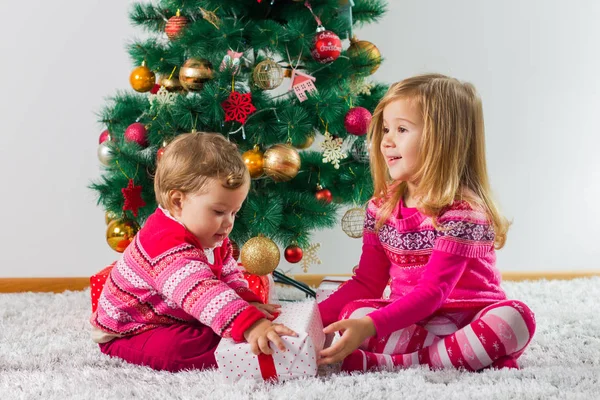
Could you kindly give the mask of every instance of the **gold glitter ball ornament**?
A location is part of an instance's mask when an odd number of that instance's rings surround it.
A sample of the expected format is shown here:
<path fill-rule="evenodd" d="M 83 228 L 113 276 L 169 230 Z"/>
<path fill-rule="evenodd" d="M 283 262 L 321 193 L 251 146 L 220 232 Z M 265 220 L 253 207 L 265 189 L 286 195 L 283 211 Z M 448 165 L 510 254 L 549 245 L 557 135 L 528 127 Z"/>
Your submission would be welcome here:
<path fill-rule="evenodd" d="M 205 83 L 213 78 L 213 72 L 211 63 L 206 59 L 189 58 L 180 69 L 179 80 L 182 86 L 189 91 L 200 91 L 203 87 Z"/>
<path fill-rule="evenodd" d="M 342 229 L 349 237 L 354 238 L 360 238 L 363 236 L 364 228 L 364 221 L 366 212 L 364 208 L 353 208 L 348 210 L 342 218 L 341 225 L 342 223 Z"/>
<path fill-rule="evenodd" d="M 135 221 L 129 220 L 113 220 L 108 224 L 106 234 L 106 239 L 109 246 L 114 250 L 120 253 L 124 252 L 127 247 L 133 240 L 135 236 L 140 229 L 139 225 Z"/>
<path fill-rule="evenodd" d="M 280 261 L 280 252 L 278 246 L 269 238 L 262 236 L 257 236 L 247 241 L 242 247 L 240 256 L 242 264 L 246 271 L 252 274 L 261 276 L 266 275 L 274 271 L 277 267 Z"/>
<path fill-rule="evenodd" d="M 269 148 L 264 154 L 264 172 L 276 182 L 282 182 L 291 180 L 298 174 L 301 164 L 300 156 L 296 149 L 288 144 L 276 144 Z"/>
<path fill-rule="evenodd" d="M 276 88 L 280 86 L 283 81 L 284 75 L 282 67 L 278 64 L 272 60 L 268 59 L 257 64 L 253 72 L 253 79 L 255 84 L 260 88 L 264 90 L 271 90 Z"/>

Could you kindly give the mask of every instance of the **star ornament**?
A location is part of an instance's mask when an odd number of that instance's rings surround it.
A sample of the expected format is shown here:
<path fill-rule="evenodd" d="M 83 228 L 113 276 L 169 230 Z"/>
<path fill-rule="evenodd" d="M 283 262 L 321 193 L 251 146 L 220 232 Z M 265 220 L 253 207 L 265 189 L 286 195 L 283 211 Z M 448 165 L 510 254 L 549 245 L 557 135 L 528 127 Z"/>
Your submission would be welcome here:
<path fill-rule="evenodd" d="M 237 121 L 244 125 L 249 115 L 256 111 L 255 107 L 252 103 L 252 98 L 251 93 L 242 94 L 234 90 L 225 101 L 221 103 L 226 115 L 225 121 Z"/>
<path fill-rule="evenodd" d="M 131 210 L 134 216 L 137 217 L 139 208 L 147 205 L 141 197 L 142 186 L 135 186 L 133 180 L 129 178 L 128 186 L 121 189 L 124 199 L 123 211 Z"/>

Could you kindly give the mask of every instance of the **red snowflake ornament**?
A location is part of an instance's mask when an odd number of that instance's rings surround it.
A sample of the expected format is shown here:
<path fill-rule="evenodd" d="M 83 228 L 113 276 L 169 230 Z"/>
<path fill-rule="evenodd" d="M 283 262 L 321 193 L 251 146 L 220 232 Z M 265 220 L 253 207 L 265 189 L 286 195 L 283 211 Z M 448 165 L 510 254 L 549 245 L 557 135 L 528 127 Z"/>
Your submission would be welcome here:
<path fill-rule="evenodd" d="M 256 109 L 252 103 L 252 98 L 251 93 L 242 94 L 236 91 L 230 92 L 230 94 L 228 99 L 221 104 L 226 114 L 225 121 L 237 121 L 244 125 L 249 115 L 256 111 Z"/>
<path fill-rule="evenodd" d="M 123 211 L 131 210 L 134 216 L 137 217 L 139 208 L 145 206 L 146 204 L 141 197 L 142 186 L 134 186 L 134 183 L 132 179 L 130 179 L 127 187 L 121 189 L 125 200 L 123 207 Z"/>

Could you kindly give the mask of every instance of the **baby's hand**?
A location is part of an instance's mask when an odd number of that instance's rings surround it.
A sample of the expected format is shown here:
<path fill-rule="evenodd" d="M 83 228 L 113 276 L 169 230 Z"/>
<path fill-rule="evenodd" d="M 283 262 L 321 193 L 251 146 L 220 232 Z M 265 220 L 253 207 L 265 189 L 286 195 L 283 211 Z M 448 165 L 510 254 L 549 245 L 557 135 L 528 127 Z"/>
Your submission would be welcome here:
<path fill-rule="evenodd" d="M 263 353 L 269 355 L 273 353 L 273 350 L 269 347 L 269 342 L 274 343 L 282 352 L 286 351 L 285 345 L 281 339 L 280 335 L 297 336 L 297 334 L 289 328 L 281 324 L 273 323 L 267 319 L 264 318 L 257 321 L 249 328 L 244 332 L 244 336 L 248 343 L 250 343 L 252 353 L 256 355 Z"/>
<path fill-rule="evenodd" d="M 271 320 L 275 319 L 280 312 L 280 310 L 281 306 L 277 304 L 264 304 L 256 302 L 251 302 L 250 304 L 259 309 L 267 318 Z"/>

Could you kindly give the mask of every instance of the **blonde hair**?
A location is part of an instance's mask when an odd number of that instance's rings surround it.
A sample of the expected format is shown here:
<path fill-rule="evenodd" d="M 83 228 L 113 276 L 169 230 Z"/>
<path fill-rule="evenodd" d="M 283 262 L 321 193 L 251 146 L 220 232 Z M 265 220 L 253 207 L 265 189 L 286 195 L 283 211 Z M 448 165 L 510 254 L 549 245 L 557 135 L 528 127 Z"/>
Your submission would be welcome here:
<path fill-rule="evenodd" d="M 209 179 L 216 179 L 221 182 L 222 186 L 229 189 L 237 189 L 245 183 L 250 181 L 249 173 L 245 164 L 235 145 L 217 133 L 194 132 L 179 135 L 167 145 L 162 156 L 158 162 L 154 179 L 154 189 L 157 202 L 161 207 L 171 210 L 170 194 L 174 189 L 186 193 L 192 193 L 201 192 Z"/>
<path fill-rule="evenodd" d="M 483 112 L 481 100 L 474 86 L 440 74 L 427 74 L 409 78 L 392 85 L 376 107 L 368 133 L 368 139 L 372 146 L 371 163 L 375 197 L 382 201 L 383 205 L 377 218 L 377 230 L 382 226 L 406 191 L 406 181 L 396 185 L 390 178 L 385 160 L 380 150 L 383 133 L 383 110 L 390 103 L 400 99 L 406 99 L 419 106 L 422 115 L 423 127 L 419 153 L 418 170 L 415 177 L 416 189 L 415 196 L 418 200 L 418 208 L 420 212 L 431 217 L 435 225 L 443 209 L 458 200 L 466 200 L 472 207 L 482 209 L 486 212 L 495 232 L 495 247 L 500 250 L 505 244 L 509 223 L 501 214 L 491 194 L 485 156 L 485 138 Z"/>

